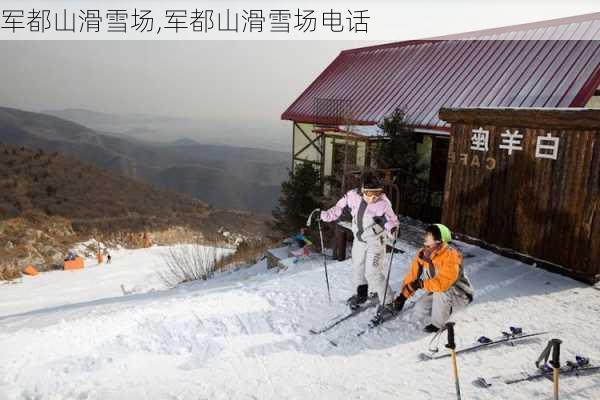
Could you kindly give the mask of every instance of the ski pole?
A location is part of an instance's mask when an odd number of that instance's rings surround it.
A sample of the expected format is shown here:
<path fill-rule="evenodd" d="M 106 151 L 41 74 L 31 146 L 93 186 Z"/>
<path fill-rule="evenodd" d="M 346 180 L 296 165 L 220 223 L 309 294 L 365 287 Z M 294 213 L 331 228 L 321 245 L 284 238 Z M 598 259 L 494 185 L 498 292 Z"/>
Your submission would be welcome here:
<path fill-rule="evenodd" d="M 318 221 L 318 227 L 320 236 L 321 248 L 323 255 L 323 259 L 325 275 L 327 290 L 329 303 L 331 304 L 331 299 L 330 286 L 328 277 L 328 273 L 326 257 L 324 250 L 324 245 L 320 218 Z"/>
<path fill-rule="evenodd" d="M 396 231 L 394 235 L 394 240 L 392 246 L 392 253 L 390 257 L 390 261 L 388 267 L 388 268 L 385 285 L 385 289 L 382 304 L 385 308 L 386 300 L 387 292 L 388 292 L 391 269 L 394 252 L 395 246 L 397 240 L 399 229 L 399 227 L 396 227 Z"/>
<path fill-rule="evenodd" d="M 445 347 L 451 350 L 451 353 L 453 369 L 457 399 L 461 400 L 460 386 L 459 381 L 458 371 L 456 357 L 456 347 L 454 333 L 454 322 L 446 322 L 446 328 L 448 332 L 448 342 Z"/>
<path fill-rule="evenodd" d="M 553 350 L 552 355 L 552 359 L 550 363 L 553 368 L 553 377 L 554 399 L 559 400 L 559 386 L 560 364 L 560 346 L 562 342 L 560 339 L 552 339 L 551 341 Z"/>
<path fill-rule="evenodd" d="M 320 210 L 321 209 L 317 208 L 310 213 L 306 223 L 306 226 L 309 227 L 311 226 L 313 216 L 316 212 L 320 212 Z"/>
<path fill-rule="evenodd" d="M 318 218 L 317 221 L 319 232 L 321 247 L 321 251 L 323 255 L 323 260 L 327 290 L 329 303 L 331 304 L 331 299 L 330 286 L 328 277 L 328 273 L 326 257 L 324 250 L 324 244 L 322 231 L 320 218 Z M 306 223 L 307 227 L 310 227 L 312 220 L 313 216 L 316 212 L 320 212 L 320 209 L 317 208 L 312 211 L 309 216 Z"/>

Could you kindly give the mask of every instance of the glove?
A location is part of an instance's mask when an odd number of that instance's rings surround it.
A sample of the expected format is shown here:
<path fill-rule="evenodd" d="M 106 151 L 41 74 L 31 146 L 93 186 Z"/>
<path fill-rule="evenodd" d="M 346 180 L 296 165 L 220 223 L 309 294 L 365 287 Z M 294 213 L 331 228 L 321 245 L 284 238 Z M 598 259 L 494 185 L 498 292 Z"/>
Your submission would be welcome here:
<path fill-rule="evenodd" d="M 406 298 L 403 294 L 399 294 L 393 302 L 393 307 L 396 312 L 400 312 L 403 308 L 407 299 Z"/>
<path fill-rule="evenodd" d="M 396 238 L 396 233 L 398 229 L 397 227 L 393 227 L 391 230 L 387 235 L 390 242 L 394 242 L 394 241 L 397 237 Z"/>
<path fill-rule="evenodd" d="M 373 220 L 376 224 L 381 226 L 383 227 L 385 225 L 386 219 L 382 216 L 375 216 L 374 215 Z"/>
<path fill-rule="evenodd" d="M 412 293 L 414 293 L 418 290 L 423 288 L 423 282 L 421 279 L 417 279 L 417 280 L 411 282 L 406 285 L 407 289 Z"/>
<path fill-rule="evenodd" d="M 312 215 L 311 224 L 314 223 L 318 223 L 321 221 L 323 221 L 322 216 L 322 214 L 325 212 L 323 211 L 320 211 L 316 212 Z M 308 224 L 307 225 L 308 227 Z"/>

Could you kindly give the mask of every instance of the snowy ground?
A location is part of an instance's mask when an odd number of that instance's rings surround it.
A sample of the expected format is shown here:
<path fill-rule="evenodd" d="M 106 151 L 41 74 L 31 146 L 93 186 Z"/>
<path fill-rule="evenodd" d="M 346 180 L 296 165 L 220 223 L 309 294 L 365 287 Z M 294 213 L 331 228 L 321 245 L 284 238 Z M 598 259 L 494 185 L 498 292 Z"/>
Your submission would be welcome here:
<path fill-rule="evenodd" d="M 329 264 L 333 304 L 328 305 L 320 260 L 304 261 L 281 272 L 267 271 L 263 263 L 207 282 L 188 284 L 173 290 L 163 290 L 155 271 L 161 268 L 160 248 L 115 253 L 113 265 L 72 272 L 53 272 L 25 279 L 20 283 L 0 286 L 0 399 L 397 399 L 401 398 L 438 399 L 455 398 L 450 359 L 418 362 L 417 353 L 427 350 L 429 339 L 411 313 L 359 338 L 353 334 L 371 318 L 367 312 L 324 335 L 314 336 L 307 332 L 344 309 L 343 300 L 351 293 L 349 261 Z M 513 347 L 501 346 L 459 356 L 458 361 L 464 399 L 516 399 L 551 398 L 551 382 L 542 381 L 509 386 L 496 385 L 486 390 L 473 387 L 472 379 L 530 369 L 549 337 L 563 338 L 563 359 L 583 354 L 600 364 L 600 290 L 496 255 L 476 247 L 460 244 L 466 254 L 465 267 L 477 289 L 476 302 L 455 316 L 458 344 L 468 344 L 481 335 L 494 336 L 512 324 L 528 330 L 552 330 L 554 334 Z M 562 398 L 600 399 L 600 375 L 562 379 Z M 406 244 L 407 255 L 395 256 L 392 283 L 396 289 L 414 251 Z M 120 284 L 136 293 L 124 296 Z M 329 339 L 338 341 L 338 347 L 332 346 Z"/>

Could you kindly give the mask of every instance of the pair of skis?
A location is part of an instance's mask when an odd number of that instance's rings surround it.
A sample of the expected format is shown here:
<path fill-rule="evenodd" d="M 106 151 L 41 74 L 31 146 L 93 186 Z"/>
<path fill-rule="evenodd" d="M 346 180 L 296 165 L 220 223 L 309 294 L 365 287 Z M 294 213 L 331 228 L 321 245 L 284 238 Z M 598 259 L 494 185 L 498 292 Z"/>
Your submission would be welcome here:
<path fill-rule="evenodd" d="M 552 380 L 553 374 L 553 368 L 546 364 L 539 369 L 533 372 L 520 372 L 515 374 L 502 376 L 497 376 L 489 378 L 478 377 L 473 383 L 475 386 L 483 388 L 488 388 L 496 383 L 502 383 L 507 385 L 538 380 L 544 378 Z M 591 364 L 588 358 L 577 355 L 574 361 L 567 361 L 566 365 L 560 368 L 560 376 L 581 376 L 600 372 L 600 366 Z"/>
<path fill-rule="evenodd" d="M 406 305 L 405 305 L 401 312 L 390 312 L 385 314 L 378 320 L 373 320 L 369 321 L 368 325 L 354 334 L 359 337 L 380 326 L 385 323 L 395 319 L 400 316 L 406 311 L 414 307 L 415 303 L 416 302 L 412 302 Z"/>
<path fill-rule="evenodd" d="M 329 341 L 332 345 L 337 347 L 340 340 L 347 336 L 354 337 L 359 337 L 364 335 L 374 330 L 382 325 L 399 317 L 405 313 L 403 312 L 414 307 L 415 303 L 411 302 L 405 306 L 401 312 L 391 313 L 385 314 L 375 322 L 374 320 L 369 321 L 366 327 L 360 329 L 360 330 L 352 332 L 353 333 L 343 335 L 337 339 L 334 340 L 330 339 Z"/>
<path fill-rule="evenodd" d="M 331 330 L 342 323 L 358 315 L 367 310 L 375 307 L 378 303 L 377 297 L 371 299 L 366 303 L 360 306 L 357 309 L 348 311 L 347 313 L 343 313 L 331 319 L 327 324 L 320 328 L 314 328 L 310 329 L 310 333 L 316 335 L 324 333 Z M 385 314 L 377 323 L 370 321 L 367 326 L 353 333 L 353 336 L 359 337 L 387 322 L 392 320 L 403 314 L 403 312 L 414 307 L 414 301 L 405 306 L 402 312 Z M 338 342 L 334 340 L 329 340 L 332 345 L 337 346 Z"/>
<path fill-rule="evenodd" d="M 310 333 L 315 335 L 324 333 L 334 328 L 345 321 L 350 319 L 356 316 L 369 309 L 374 307 L 378 304 L 378 300 L 376 296 L 368 299 L 365 303 L 360 305 L 356 308 L 340 314 L 336 316 L 329 320 L 327 324 L 319 328 L 313 328 L 309 330 Z"/>
<path fill-rule="evenodd" d="M 469 346 L 456 350 L 456 354 L 466 353 L 480 350 L 481 349 L 494 346 L 500 344 L 504 344 L 513 345 L 524 339 L 546 334 L 549 332 L 541 332 L 525 333 L 520 327 L 510 327 L 509 331 L 503 331 L 501 336 L 493 339 L 483 336 L 478 339 L 477 342 Z M 423 361 L 433 360 L 442 358 L 449 357 L 451 353 L 446 353 L 438 354 L 436 349 L 427 353 L 420 353 L 419 358 Z"/>

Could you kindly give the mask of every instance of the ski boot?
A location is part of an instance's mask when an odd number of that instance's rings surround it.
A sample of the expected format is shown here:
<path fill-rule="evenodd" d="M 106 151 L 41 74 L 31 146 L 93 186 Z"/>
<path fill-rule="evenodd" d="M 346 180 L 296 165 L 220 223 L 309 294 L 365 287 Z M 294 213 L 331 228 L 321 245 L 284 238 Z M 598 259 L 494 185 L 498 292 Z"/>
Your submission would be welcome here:
<path fill-rule="evenodd" d="M 351 310 L 355 310 L 359 308 L 361 304 L 365 303 L 368 299 L 368 285 L 359 285 L 357 288 L 357 293 L 349 298 L 346 303 Z"/>
<path fill-rule="evenodd" d="M 482 336 L 477 339 L 477 341 L 478 343 L 483 344 L 488 344 L 492 342 L 492 339 L 489 338 L 485 336 Z"/>
<path fill-rule="evenodd" d="M 589 365 L 590 363 L 590 362 L 589 358 L 577 355 L 576 358 L 576 364 L 580 367 L 584 367 Z"/>
<path fill-rule="evenodd" d="M 393 305 L 388 303 L 389 304 L 383 305 L 379 305 L 376 312 L 374 317 L 371 319 L 370 324 L 372 326 L 376 326 L 380 324 L 386 319 L 394 315 L 395 313 Z"/>
<path fill-rule="evenodd" d="M 589 358 L 577 355 L 576 358 L 575 362 L 571 361 L 567 361 L 566 365 L 570 368 L 573 369 L 585 368 L 585 367 L 589 366 L 590 363 Z"/>
<path fill-rule="evenodd" d="M 545 363 L 545 364 L 539 367 L 541 372 L 545 374 L 549 374 L 553 373 L 553 368 L 549 363 Z"/>

